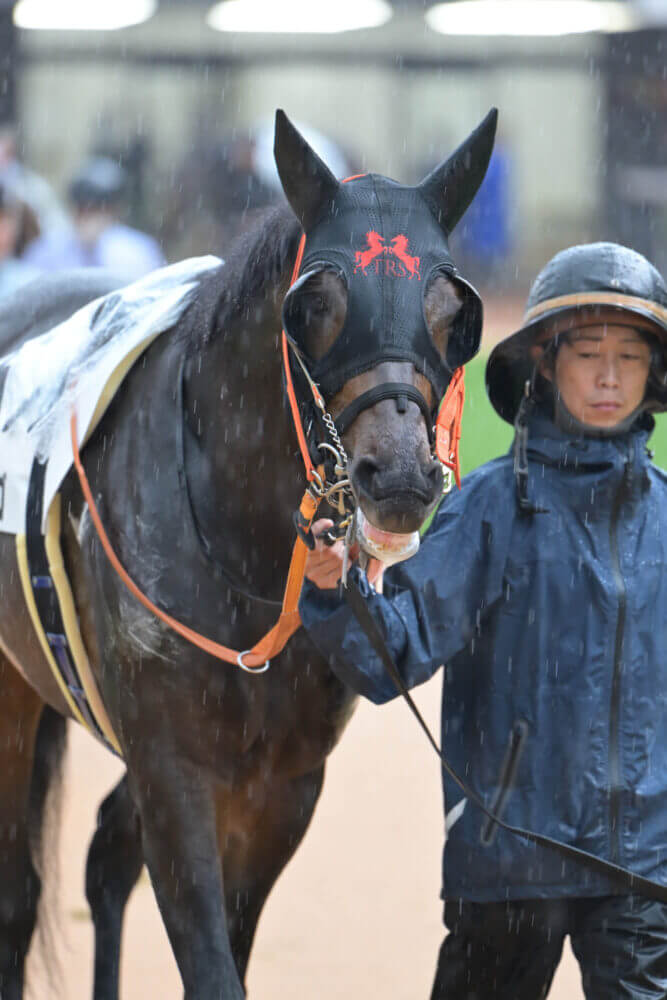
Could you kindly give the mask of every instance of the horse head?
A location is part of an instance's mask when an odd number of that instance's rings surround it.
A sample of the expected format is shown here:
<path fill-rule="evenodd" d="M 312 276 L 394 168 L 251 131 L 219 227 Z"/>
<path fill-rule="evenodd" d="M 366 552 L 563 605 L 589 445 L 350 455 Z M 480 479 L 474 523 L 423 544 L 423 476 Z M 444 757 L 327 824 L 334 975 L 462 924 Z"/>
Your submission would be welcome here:
<path fill-rule="evenodd" d="M 478 350 L 481 333 L 481 303 L 475 290 L 457 271 L 449 251 L 447 238 L 466 210 L 482 182 L 492 151 L 497 115 L 494 109 L 456 151 L 416 186 L 404 186 L 377 174 L 362 175 L 340 183 L 281 111 L 276 116 L 275 158 L 285 194 L 306 235 L 300 273 L 284 300 L 283 315 L 285 331 L 303 369 L 318 386 L 345 446 L 352 491 L 371 531 L 407 534 L 418 529 L 441 496 L 444 475 L 433 451 L 433 426 L 439 405 L 455 369 L 470 360 Z"/>

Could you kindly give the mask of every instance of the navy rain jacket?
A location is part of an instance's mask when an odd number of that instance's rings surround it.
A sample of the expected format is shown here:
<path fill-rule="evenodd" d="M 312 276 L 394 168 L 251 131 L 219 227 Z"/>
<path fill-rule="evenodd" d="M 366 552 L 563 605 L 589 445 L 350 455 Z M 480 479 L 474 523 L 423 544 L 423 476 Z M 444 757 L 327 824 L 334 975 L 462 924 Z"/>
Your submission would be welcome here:
<path fill-rule="evenodd" d="M 578 847 L 667 885 L 667 576 L 664 571 L 667 543 L 667 474 L 651 465 L 646 446 L 649 431 L 637 429 L 610 439 L 567 438 L 547 417 L 532 415 L 528 449 L 531 498 L 549 512 L 523 515 L 516 504 L 512 456 L 501 457 L 476 470 L 441 506 L 417 556 L 387 572 L 384 596 L 376 595 L 358 569 L 353 570 L 409 688 L 428 680 L 443 663 L 442 744 L 448 760 L 492 809 L 508 780 L 503 774 L 510 739 L 523 738 L 523 748 L 502 816 L 506 821 Z M 446 828 L 443 896 L 483 902 L 522 898 L 605 895 L 619 890 L 602 875 L 497 828 L 490 844 L 484 844 L 485 817 L 445 776 Z M 345 602 L 332 590 L 321 591 L 307 582 L 301 601 L 302 621 L 341 679 L 378 704 L 398 694 Z"/>

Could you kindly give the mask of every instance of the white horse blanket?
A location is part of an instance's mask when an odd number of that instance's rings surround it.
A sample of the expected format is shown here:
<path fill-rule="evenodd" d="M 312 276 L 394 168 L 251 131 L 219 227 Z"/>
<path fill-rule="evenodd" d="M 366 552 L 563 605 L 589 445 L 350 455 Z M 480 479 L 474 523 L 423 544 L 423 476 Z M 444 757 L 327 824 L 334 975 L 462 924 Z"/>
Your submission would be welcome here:
<path fill-rule="evenodd" d="M 25 532 L 26 502 L 30 473 L 35 459 L 48 463 L 44 487 L 42 532 L 51 503 L 72 463 L 70 424 L 72 409 L 76 412 L 79 444 L 86 442 L 132 364 L 157 336 L 175 325 L 192 299 L 200 277 L 222 262 L 214 255 L 188 259 L 155 271 L 137 282 L 93 301 L 45 334 L 31 340 L 0 361 L 0 369 L 6 370 L 0 405 L 0 531 L 17 535 Z"/>

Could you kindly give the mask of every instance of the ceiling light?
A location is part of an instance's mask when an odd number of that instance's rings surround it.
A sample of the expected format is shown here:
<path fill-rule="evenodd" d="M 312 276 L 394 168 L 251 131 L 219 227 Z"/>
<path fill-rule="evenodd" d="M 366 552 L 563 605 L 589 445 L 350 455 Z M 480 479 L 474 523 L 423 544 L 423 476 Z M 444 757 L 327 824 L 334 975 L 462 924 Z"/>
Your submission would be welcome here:
<path fill-rule="evenodd" d="M 381 26 L 392 17 L 392 6 L 385 0 L 337 0 L 333 5 L 310 0 L 245 0 L 224 0 L 212 7 L 207 16 L 207 22 L 212 28 L 221 31 L 284 33 L 333 33 Z"/>
<path fill-rule="evenodd" d="M 113 30 L 141 23 L 149 19 L 156 12 L 157 0 L 19 0 L 14 9 L 14 22 L 18 27 L 28 29 L 61 30 Z"/>
<path fill-rule="evenodd" d="M 454 35 L 471 35 L 550 36 L 590 32 L 607 32 L 631 30 L 638 25 L 629 4 L 624 2 L 606 2 L 602 0 L 459 0 L 459 2 L 440 3 L 430 8 L 425 16 L 430 27 L 439 33 Z"/>

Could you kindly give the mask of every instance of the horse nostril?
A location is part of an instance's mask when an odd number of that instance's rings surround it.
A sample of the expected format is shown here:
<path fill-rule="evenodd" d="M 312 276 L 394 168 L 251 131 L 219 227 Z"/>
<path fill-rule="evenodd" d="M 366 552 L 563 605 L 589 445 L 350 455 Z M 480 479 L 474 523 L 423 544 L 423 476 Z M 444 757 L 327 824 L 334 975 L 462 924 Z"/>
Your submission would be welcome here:
<path fill-rule="evenodd" d="M 426 478 L 433 491 L 433 495 L 435 496 L 442 490 L 444 479 L 442 467 L 439 461 L 433 461 L 426 472 Z"/>
<path fill-rule="evenodd" d="M 364 457 L 355 462 L 353 472 L 353 477 L 361 489 L 371 496 L 373 495 L 373 487 L 375 478 L 380 470 L 378 463 L 369 457 Z"/>

